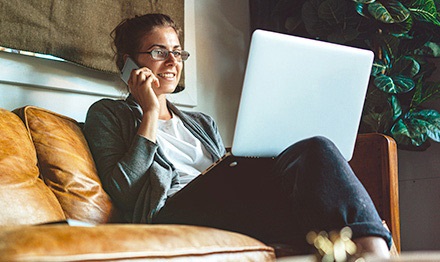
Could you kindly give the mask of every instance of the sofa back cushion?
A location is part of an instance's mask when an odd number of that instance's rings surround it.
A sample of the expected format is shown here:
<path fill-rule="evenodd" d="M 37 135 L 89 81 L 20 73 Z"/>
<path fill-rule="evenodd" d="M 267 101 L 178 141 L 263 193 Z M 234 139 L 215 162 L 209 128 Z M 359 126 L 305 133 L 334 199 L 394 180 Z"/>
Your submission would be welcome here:
<path fill-rule="evenodd" d="M 113 214 L 113 207 L 109 197 L 102 188 L 90 150 L 81 129 L 75 120 L 67 117 L 41 108 L 31 106 L 27 106 L 13 111 L 20 116 L 24 122 L 30 134 L 37 152 L 38 163 L 42 177 L 47 186 L 54 192 L 64 211 L 66 218 L 79 220 L 91 223 L 105 223 L 110 221 Z"/>
<path fill-rule="evenodd" d="M 63 211 L 52 191 L 47 187 L 39 177 L 39 171 L 37 165 L 36 152 L 31 140 L 25 127 L 20 119 L 13 113 L 4 109 L 0 109 L 0 225 L 36 224 L 61 220 L 65 219 Z"/>

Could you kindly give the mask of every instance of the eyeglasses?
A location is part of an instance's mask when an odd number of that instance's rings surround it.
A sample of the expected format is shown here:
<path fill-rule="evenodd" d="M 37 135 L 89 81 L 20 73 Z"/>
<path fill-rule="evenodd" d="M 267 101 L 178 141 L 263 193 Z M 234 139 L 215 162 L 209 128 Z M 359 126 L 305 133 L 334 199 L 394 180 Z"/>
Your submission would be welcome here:
<path fill-rule="evenodd" d="M 182 61 L 186 61 L 189 57 L 190 56 L 189 52 L 183 50 L 179 51 L 170 51 L 166 49 L 160 48 L 156 49 L 151 50 L 153 51 L 145 52 L 139 52 L 137 53 L 144 54 L 150 54 L 153 59 L 158 61 L 162 61 L 166 60 L 169 56 L 170 53 L 175 57 L 177 61 L 181 62 Z"/>

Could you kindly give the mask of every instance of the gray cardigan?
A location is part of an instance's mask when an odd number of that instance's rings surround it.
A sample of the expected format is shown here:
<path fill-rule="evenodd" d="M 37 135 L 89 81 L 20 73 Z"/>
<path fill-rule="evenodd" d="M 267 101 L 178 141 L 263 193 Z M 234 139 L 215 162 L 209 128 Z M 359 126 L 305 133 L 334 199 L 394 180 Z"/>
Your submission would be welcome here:
<path fill-rule="evenodd" d="M 93 104 L 88 111 L 84 127 L 84 133 L 89 145 L 97 167 L 98 173 L 104 188 L 118 208 L 122 211 L 127 222 L 138 223 L 151 223 L 154 216 L 166 202 L 167 192 L 173 184 L 178 182 L 179 177 L 172 164 L 166 158 L 157 144 L 137 134 L 137 130 L 142 118 L 142 109 L 130 95 L 126 100 L 117 100 L 103 99 Z M 216 125 L 211 117 L 199 112 L 181 111 L 168 101 L 168 108 L 182 119 L 183 123 L 202 143 L 212 156 L 212 160 L 215 161 L 225 154 L 225 149 Z"/>

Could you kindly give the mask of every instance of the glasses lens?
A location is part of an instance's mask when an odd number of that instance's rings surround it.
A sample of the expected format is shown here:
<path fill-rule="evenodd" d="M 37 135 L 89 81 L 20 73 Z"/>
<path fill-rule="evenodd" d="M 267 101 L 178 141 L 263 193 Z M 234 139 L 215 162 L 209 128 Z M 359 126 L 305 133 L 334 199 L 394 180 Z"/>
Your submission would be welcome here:
<path fill-rule="evenodd" d="M 185 51 L 181 51 L 180 54 L 182 60 L 184 61 L 188 59 L 190 55 L 189 52 Z"/>
<path fill-rule="evenodd" d="M 190 55 L 187 51 L 173 51 L 171 52 L 165 49 L 155 49 L 151 51 L 151 55 L 153 59 L 160 61 L 166 60 L 168 57 L 169 53 L 172 53 L 175 58 L 179 61 L 184 61 L 188 59 Z"/>
<path fill-rule="evenodd" d="M 158 60 L 164 60 L 166 59 L 168 55 L 168 51 L 164 49 L 155 49 L 151 51 L 151 55 L 153 59 Z"/>

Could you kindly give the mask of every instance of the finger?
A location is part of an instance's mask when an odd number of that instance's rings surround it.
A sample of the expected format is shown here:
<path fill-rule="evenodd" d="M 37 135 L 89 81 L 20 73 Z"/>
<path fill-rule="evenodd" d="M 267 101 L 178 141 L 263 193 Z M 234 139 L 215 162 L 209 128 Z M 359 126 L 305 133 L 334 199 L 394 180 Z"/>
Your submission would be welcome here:
<path fill-rule="evenodd" d="M 144 82 L 150 77 L 151 73 L 141 71 L 137 70 L 134 73 L 133 71 L 132 81 L 133 79 L 133 84 L 136 86 L 140 86 Z"/>
<path fill-rule="evenodd" d="M 142 81 L 141 82 L 149 80 L 151 80 L 147 82 L 154 84 L 157 87 L 161 86 L 160 85 L 159 79 L 157 77 L 150 69 L 146 68 L 141 68 L 135 73 L 138 73 L 138 81 Z"/>
<path fill-rule="evenodd" d="M 136 69 L 135 72 L 136 75 L 144 74 L 149 75 L 153 74 L 152 70 L 150 70 L 150 69 L 146 67 L 141 67 L 143 68 Z"/>
<path fill-rule="evenodd" d="M 149 82 L 152 84 L 153 84 L 157 87 L 160 87 L 160 83 L 158 78 L 153 74 L 146 80 Z"/>
<path fill-rule="evenodd" d="M 147 68 L 142 68 L 138 70 L 137 69 L 136 74 L 139 76 L 144 76 L 145 78 L 146 79 L 152 76 L 155 76 L 153 72 Z"/>
<path fill-rule="evenodd" d="M 148 75 L 152 73 L 153 72 L 149 69 L 145 67 L 137 69 L 134 69 L 130 74 L 130 78 L 132 79 L 139 80 L 139 79 L 143 81 L 147 78 L 144 76 L 145 79 L 142 79 L 144 78 L 139 76 L 143 76 L 141 75 L 146 74 Z"/>
<path fill-rule="evenodd" d="M 136 86 L 137 82 L 138 73 L 136 71 L 138 70 L 132 70 L 130 74 L 130 76 L 128 82 L 132 89 L 133 88 Z"/>

